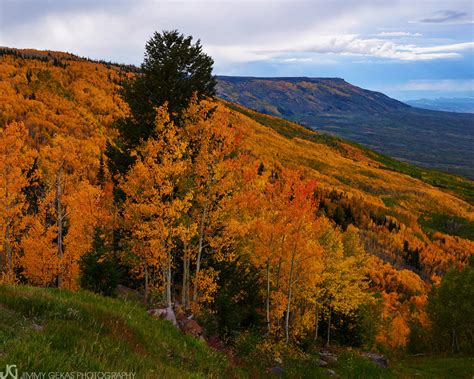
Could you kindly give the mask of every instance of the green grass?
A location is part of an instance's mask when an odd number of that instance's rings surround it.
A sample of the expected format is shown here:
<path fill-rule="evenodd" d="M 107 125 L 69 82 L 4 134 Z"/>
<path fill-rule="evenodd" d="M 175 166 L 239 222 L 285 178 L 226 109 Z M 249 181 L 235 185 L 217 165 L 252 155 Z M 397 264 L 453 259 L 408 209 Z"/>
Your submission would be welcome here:
<path fill-rule="evenodd" d="M 123 372 L 136 372 L 136 378 L 154 377 L 195 378 L 237 376 L 237 371 L 229 366 L 229 362 L 225 356 L 208 348 L 205 343 L 194 338 L 185 336 L 168 322 L 156 320 L 147 315 L 144 308 L 137 304 L 103 297 L 83 291 L 73 293 L 64 290 L 35 288 L 22 286 L 16 287 L 0 285 L 0 368 L 8 364 L 17 364 L 20 376 L 22 372 L 118 371 Z"/>
<path fill-rule="evenodd" d="M 339 355 L 338 359 L 337 374 L 342 378 L 354 379 L 385 378 L 397 378 L 389 369 L 384 369 L 379 367 L 371 361 L 358 355 L 353 352 L 344 352 Z"/>
<path fill-rule="evenodd" d="M 349 351 L 338 354 L 338 362 L 330 367 L 340 378 L 347 379 L 394 379 L 398 378 L 405 379 L 417 378 L 424 379 L 464 379 L 472 379 L 474 372 L 474 358 L 464 357 L 417 357 L 401 358 L 391 361 L 388 369 L 384 369 L 379 367 L 371 361 L 363 357 L 352 351 Z M 311 359 L 306 361 L 292 362 L 290 367 L 285 370 L 284 378 L 329 378 L 326 369 L 317 367 L 315 359 Z"/>
<path fill-rule="evenodd" d="M 452 193 L 463 199 L 473 206 L 474 204 L 474 181 L 455 175 L 431 169 L 418 167 L 389 157 L 366 148 L 358 144 L 351 142 L 347 142 L 365 151 L 368 157 L 384 165 L 386 169 L 402 173 L 421 180 L 435 187 L 437 187 Z"/>
<path fill-rule="evenodd" d="M 432 214 L 426 214 L 420 217 L 419 222 L 422 227 L 426 232 L 430 233 L 434 231 L 439 231 L 444 233 L 458 236 L 467 239 L 474 240 L 474 224 L 468 220 L 461 217 L 440 213 L 434 213 Z"/>
<path fill-rule="evenodd" d="M 149 317 L 142 306 L 136 303 L 107 298 L 84 291 L 73 292 L 56 289 L 45 289 L 22 286 L 16 287 L 0 284 L 0 373 L 6 365 L 17 364 L 20 378 L 24 372 L 68 372 L 79 371 L 136 372 L 135 378 L 211 378 L 268 377 L 271 359 L 255 359 L 254 349 L 250 349 L 242 360 L 243 367 L 232 366 L 227 357 L 208 348 L 204 342 L 184 335 L 169 323 Z M 471 378 L 474 373 L 474 358 L 458 357 L 423 357 L 394 359 L 389 369 L 382 369 L 353 351 L 338 353 L 338 361 L 331 368 L 342 378 Z M 283 360 L 284 378 L 328 378 L 327 370 L 317 366 L 318 358 L 315 354 L 303 359 Z"/>
<path fill-rule="evenodd" d="M 224 101 L 225 106 L 233 110 L 241 113 L 261 124 L 271 128 L 286 138 L 299 138 L 318 143 L 324 144 L 337 150 L 344 155 L 345 151 L 343 144 L 351 145 L 361 150 L 370 158 L 383 165 L 385 169 L 402 173 L 421 180 L 433 186 L 447 191 L 474 205 L 474 181 L 455 175 L 431 169 L 418 167 L 395 159 L 369 149 L 360 144 L 331 135 L 322 133 L 317 133 L 308 128 L 296 124 L 290 121 L 272 116 L 265 115 L 238 105 Z"/>
<path fill-rule="evenodd" d="M 343 147 L 339 144 L 340 138 L 327 134 L 319 134 L 303 126 L 298 125 L 285 119 L 267 115 L 251 110 L 233 103 L 224 102 L 224 105 L 230 109 L 241 113 L 257 122 L 274 130 L 281 135 L 289 139 L 296 138 L 312 141 L 312 142 L 324 144 L 337 150 L 343 152 Z"/>
<path fill-rule="evenodd" d="M 444 379 L 472 379 L 474 375 L 474 357 L 442 357 L 436 356 L 434 357 L 412 357 L 399 360 L 394 362 L 392 370 L 397 378 Z"/>

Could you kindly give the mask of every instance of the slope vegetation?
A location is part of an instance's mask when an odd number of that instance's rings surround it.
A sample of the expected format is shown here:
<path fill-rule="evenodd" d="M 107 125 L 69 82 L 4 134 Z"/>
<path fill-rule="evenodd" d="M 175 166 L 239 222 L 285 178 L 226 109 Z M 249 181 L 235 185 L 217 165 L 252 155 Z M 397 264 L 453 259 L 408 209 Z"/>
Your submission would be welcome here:
<path fill-rule="evenodd" d="M 338 78 L 249 78 L 220 76 L 219 80 L 218 95 L 224 99 L 264 113 L 285 118 L 318 130 L 337 135 L 362 144 L 392 157 L 430 168 L 436 168 L 474 178 L 474 170 L 471 163 L 474 159 L 474 155 L 472 147 L 474 139 L 474 116 L 470 114 L 463 114 L 433 111 L 411 107 L 380 93 L 359 88 Z"/>
<path fill-rule="evenodd" d="M 331 220 L 335 227 L 346 231 L 350 224 L 355 226 L 367 252 L 373 256 L 370 275 L 370 283 L 373 289 L 382 293 L 385 299 L 387 330 L 391 330 L 388 324 L 395 320 L 403 322 L 405 332 L 409 322 L 424 319 L 419 313 L 431 283 L 436 282 L 450 269 L 462 266 L 474 251 L 473 233 L 474 215 L 474 186 L 472 181 L 403 163 L 334 136 L 317 133 L 300 125 L 275 117 L 262 114 L 232 103 L 218 102 L 216 112 L 223 124 L 232 124 L 242 136 L 242 151 L 267 165 L 282 164 L 303 171 L 305 176 L 317 181 L 318 212 Z M 36 147 L 46 146 L 57 136 L 74 137 L 75 143 L 87 141 L 87 152 L 94 155 L 93 172 L 99 171 L 99 157 L 116 131 L 111 127 L 115 120 L 129 111 L 118 94 L 121 79 L 134 74 L 125 67 L 83 60 L 62 53 L 34 52 L 22 53 L 15 50 L 0 55 L 0 128 L 12 122 L 23 122 L 29 133 L 29 142 Z M 406 106 L 380 95 L 374 106 L 382 110 L 393 105 L 403 110 Z M 408 337 L 404 335 L 397 340 L 403 345 Z M 390 336 L 383 337 L 390 345 Z M 76 164 L 87 166 L 81 161 Z"/>
<path fill-rule="evenodd" d="M 268 377 L 268 371 L 259 367 L 258 362 L 247 363 L 242 367 L 233 366 L 226 356 L 207 347 L 205 342 L 184 335 L 168 322 L 154 319 L 147 315 L 144 308 L 140 304 L 100 296 L 85 291 L 73 292 L 65 290 L 35 288 L 23 286 L 15 287 L 0 285 L 0 367 L 16 364 L 19 376 L 26 374 L 62 375 L 69 378 L 76 373 L 106 372 L 111 373 L 134 373 L 135 378 L 227 378 Z M 420 357 L 394 360 L 389 370 L 380 368 L 354 351 L 340 353 L 337 365 L 332 367 L 341 378 L 361 377 L 366 378 L 399 378 L 468 377 L 472 372 L 473 358 L 461 357 Z M 292 366 L 286 367 L 285 378 L 327 378 L 327 372 L 317 366 L 314 358 L 307 361 L 293 362 Z"/>
<path fill-rule="evenodd" d="M 12 287 L 1 285 L 0 293 L 0 367 L 16 363 L 20 375 L 25 372 L 89 372 L 102 371 L 135 373 L 137 378 L 154 377 L 193 378 L 222 377 L 232 373 L 228 360 L 223 354 L 213 351 L 202 341 L 185 336 L 168 322 L 156 320 L 147 315 L 143 307 L 135 303 L 112 299 L 86 292 L 73 293 L 69 291 L 28 287 Z"/>

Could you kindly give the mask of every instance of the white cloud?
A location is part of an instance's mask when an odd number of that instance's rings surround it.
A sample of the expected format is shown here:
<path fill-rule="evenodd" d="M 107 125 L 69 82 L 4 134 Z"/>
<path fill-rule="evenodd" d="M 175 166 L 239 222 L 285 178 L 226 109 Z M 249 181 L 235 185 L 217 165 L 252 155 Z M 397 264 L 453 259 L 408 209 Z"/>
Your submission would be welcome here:
<path fill-rule="evenodd" d="M 287 59 L 282 59 L 282 61 L 291 63 L 296 62 L 311 62 L 314 60 L 311 58 L 285 58 Z"/>
<path fill-rule="evenodd" d="M 420 24 L 415 32 L 409 28 L 407 22 L 411 19 L 444 21 L 462 20 L 465 12 L 436 14 L 441 0 L 424 1 L 400 0 L 385 3 L 378 0 L 361 0 L 264 1 L 221 1 L 95 0 L 72 1 L 56 0 L 0 0 L 0 13 L 4 13 L 0 23 L 0 45 L 46 49 L 65 50 L 81 55 L 130 63 L 141 63 L 145 42 L 154 30 L 173 29 L 201 38 L 205 50 L 214 57 L 217 65 L 270 60 L 304 62 L 313 57 L 316 62 L 325 53 L 330 60 L 337 55 L 352 55 L 367 58 L 406 61 L 417 61 L 459 58 L 463 52 L 472 49 L 472 43 L 445 43 L 427 46 L 428 40 L 423 37 L 427 26 Z M 459 9 L 468 9 L 470 2 L 466 0 L 450 0 Z M 416 44 L 407 44 L 406 39 L 416 37 Z M 425 12 L 436 17 L 418 17 Z M 458 40 L 466 40 L 465 32 Z M 380 27 L 387 28 L 380 32 Z"/>
<path fill-rule="evenodd" d="M 311 41 L 310 36 L 303 40 L 307 41 L 296 46 L 281 46 L 277 49 L 267 51 L 267 54 L 272 54 L 275 56 L 282 53 L 309 52 L 324 54 L 355 55 L 406 61 L 421 61 L 437 59 L 444 59 L 457 58 L 461 57 L 460 52 L 474 48 L 474 42 L 424 47 L 411 44 L 400 44 L 389 40 L 373 38 L 365 38 L 357 35 L 349 34 L 342 35 L 325 35 L 327 36 L 316 35 Z"/>
<path fill-rule="evenodd" d="M 421 37 L 424 36 L 420 33 L 415 33 L 400 31 L 386 32 L 385 31 L 372 35 L 379 37 Z"/>

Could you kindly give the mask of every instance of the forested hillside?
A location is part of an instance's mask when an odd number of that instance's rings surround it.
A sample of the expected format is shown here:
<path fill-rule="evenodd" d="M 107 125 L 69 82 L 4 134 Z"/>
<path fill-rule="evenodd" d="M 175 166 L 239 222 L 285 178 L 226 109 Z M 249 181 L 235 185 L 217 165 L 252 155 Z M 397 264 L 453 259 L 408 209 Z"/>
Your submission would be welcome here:
<path fill-rule="evenodd" d="M 255 330 L 261 331 L 256 350 L 274 357 L 291 345 L 297 352 L 316 341 L 369 348 L 426 350 L 438 344 L 440 350 L 452 348 L 449 331 L 443 330 L 437 334 L 446 340 L 429 345 L 432 320 L 426 305 L 431 286 L 439 284 L 448 271 L 465 267 L 474 252 L 474 186 L 472 181 L 403 164 L 349 142 L 227 102 L 192 95 L 186 106 L 168 101 L 156 109 L 150 104 L 123 100 L 136 98 L 137 76 L 129 67 L 83 60 L 65 53 L 11 50 L 3 50 L 0 57 L 0 171 L 1 232 L 4 242 L 0 257 L 1 282 L 76 289 L 81 287 L 112 296 L 118 283 L 139 290 L 147 304 L 163 304 L 185 314 L 193 314 L 213 333 L 236 344 Z M 465 352 L 472 348 L 472 335 L 458 329 L 458 351 Z M 139 129 L 148 122 L 152 129 Z"/>
<path fill-rule="evenodd" d="M 474 135 L 474 115 L 436 111 L 412 107 L 378 92 L 367 90 L 353 85 L 340 78 L 260 78 L 219 76 L 218 95 L 224 99 L 264 113 L 288 119 L 317 130 L 336 135 L 359 143 L 391 157 L 422 166 L 462 175 L 474 179 L 472 163 L 474 156 L 472 146 Z"/>

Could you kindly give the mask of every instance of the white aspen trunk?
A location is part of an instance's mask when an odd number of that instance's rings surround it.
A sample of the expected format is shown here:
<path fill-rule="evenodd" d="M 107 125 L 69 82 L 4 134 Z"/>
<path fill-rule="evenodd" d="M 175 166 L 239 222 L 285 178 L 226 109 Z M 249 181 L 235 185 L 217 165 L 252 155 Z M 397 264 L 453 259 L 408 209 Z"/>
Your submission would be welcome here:
<path fill-rule="evenodd" d="M 195 280 L 194 287 L 193 297 L 193 301 L 196 302 L 198 297 L 198 279 L 200 271 L 200 267 L 202 256 L 203 244 L 204 234 L 204 230 L 205 222 L 207 214 L 207 204 L 206 204 L 203 209 L 200 222 L 199 233 L 198 252 L 196 264 Z"/>
<path fill-rule="evenodd" d="M 171 287 L 171 270 L 172 258 L 171 253 L 168 253 L 167 275 L 166 286 L 166 302 L 167 306 L 171 308 L 172 304 Z"/>
<path fill-rule="evenodd" d="M 314 340 L 317 341 L 319 332 L 319 308 L 316 304 L 315 321 L 315 331 Z"/>
<path fill-rule="evenodd" d="M 148 302 L 149 284 L 149 283 L 147 263 L 145 259 L 144 261 L 144 266 L 145 284 L 144 299 L 146 305 Z"/>
<path fill-rule="evenodd" d="M 330 342 L 330 335 L 331 321 L 331 317 L 332 313 L 333 312 L 329 311 L 328 324 L 327 337 L 327 341 L 326 346 L 329 346 Z"/>
<path fill-rule="evenodd" d="M 292 292 L 293 276 L 294 270 L 295 254 L 293 253 L 291 262 L 290 275 L 290 276 L 288 284 L 289 285 L 288 290 L 287 305 L 285 323 L 285 342 L 287 346 L 289 342 L 289 323 L 291 304 Z"/>
<path fill-rule="evenodd" d="M 276 282 L 276 286 L 275 291 L 277 291 L 278 292 L 280 288 L 280 281 L 281 271 L 282 259 L 280 256 L 277 271 Z M 277 324 L 278 330 L 281 326 L 281 323 L 282 319 L 279 317 L 277 320 Z"/>
<path fill-rule="evenodd" d="M 183 265 L 183 273 L 182 292 L 181 296 L 182 300 L 182 304 L 184 308 L 184 309 L 188 309 L 189 304 L 189 258 L 187 250 L 187 245 L 184 245 L 183 252 L 184 252 Z"/>

